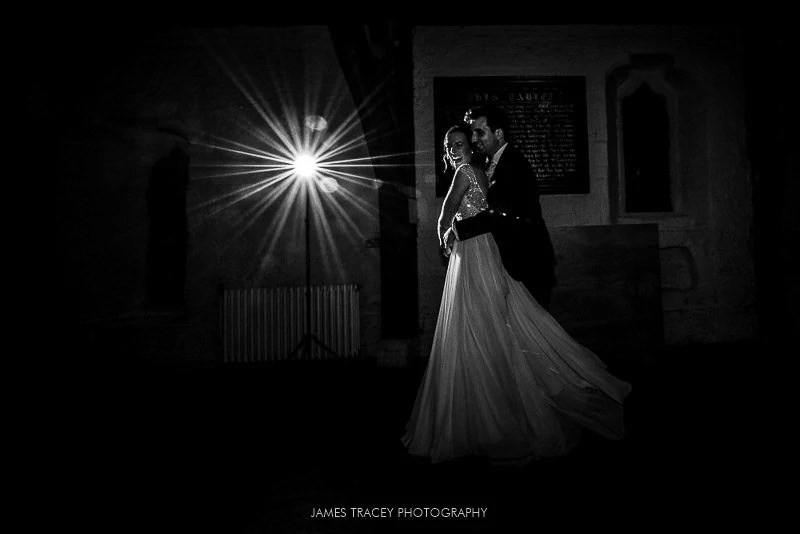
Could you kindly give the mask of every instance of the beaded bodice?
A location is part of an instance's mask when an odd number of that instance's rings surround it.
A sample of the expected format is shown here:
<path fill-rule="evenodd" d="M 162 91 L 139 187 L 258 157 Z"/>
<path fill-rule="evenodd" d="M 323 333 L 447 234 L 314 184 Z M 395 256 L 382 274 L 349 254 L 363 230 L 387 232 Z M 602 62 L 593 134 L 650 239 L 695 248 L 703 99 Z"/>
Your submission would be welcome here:
<path fill-rule="evenodd" d="M 469 179 L 470 185 L 463 197 L 455 217 L 458 220 L 469 218 L 488 208 L 488 204 L 486 199 L 486 195 L 479 184 L 473 168 L 468 164 L 462 164 L 456 171 L 456 175 L 461 169 Z"/>

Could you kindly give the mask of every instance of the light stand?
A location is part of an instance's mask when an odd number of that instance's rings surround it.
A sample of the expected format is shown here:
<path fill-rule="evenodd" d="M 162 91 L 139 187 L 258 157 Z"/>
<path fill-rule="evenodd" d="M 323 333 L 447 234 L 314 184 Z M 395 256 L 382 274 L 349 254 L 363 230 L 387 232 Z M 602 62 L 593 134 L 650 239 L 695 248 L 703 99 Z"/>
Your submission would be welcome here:
<path fill-rule="evenodd" d="M 318 337 L 311 332 L 311 295 L 310 240 L 310 188 L 312 185 L 310 182 L 306 184 L 305 197 L 305 246 L 306 268 L 305 307 L 305 336 L 292 351 L 289 356 L 290 360 L 295 359 L 298 354 L 302 349 L 305 355 L 305 359 L 309 359 L 311 348 L 311 342 L 315 343 L 336 358 L 337 354 L 323 343 Z"/>

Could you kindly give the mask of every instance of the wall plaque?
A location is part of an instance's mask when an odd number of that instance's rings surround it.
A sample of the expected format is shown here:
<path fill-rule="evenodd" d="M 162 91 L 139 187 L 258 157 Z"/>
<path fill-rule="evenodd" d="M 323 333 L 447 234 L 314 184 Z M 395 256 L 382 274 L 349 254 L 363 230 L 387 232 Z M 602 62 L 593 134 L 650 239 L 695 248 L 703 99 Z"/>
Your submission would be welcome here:
<path fill-rule="evenodd" d="M 466 110 L 479 104 L 489 103 L 504 110 L 509 117 L 511 140 L 525 155 L 532 165 L 541 194 L 589 194 L 588 143 L 585 76 L 570 77 L 434 77 L 434 124 L 436 132 L 435 149 L 437 169 L 436 192 L 437 197 L 445 196 L 452 180 L 452 171 L 445 173 L 443 161 L 443 134 L 450 126 L 463 119 Z"/>

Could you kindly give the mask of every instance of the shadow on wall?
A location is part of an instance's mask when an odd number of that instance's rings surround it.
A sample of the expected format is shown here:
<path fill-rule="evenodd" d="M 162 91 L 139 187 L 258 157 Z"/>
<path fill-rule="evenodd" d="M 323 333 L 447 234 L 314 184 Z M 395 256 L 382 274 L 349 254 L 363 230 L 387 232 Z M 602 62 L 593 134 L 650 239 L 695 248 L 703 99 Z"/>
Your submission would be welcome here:
<path fill-rule="evenodd" d="M 554 288 L 551 309 L 551 313 L 574 338 L 604 358 L 641 361 L 650 359 L 662 349 L 664 342 L 658 224 L 634 224 L 551 228 L 551 235 L 556 255 L 558 285 Z"/>

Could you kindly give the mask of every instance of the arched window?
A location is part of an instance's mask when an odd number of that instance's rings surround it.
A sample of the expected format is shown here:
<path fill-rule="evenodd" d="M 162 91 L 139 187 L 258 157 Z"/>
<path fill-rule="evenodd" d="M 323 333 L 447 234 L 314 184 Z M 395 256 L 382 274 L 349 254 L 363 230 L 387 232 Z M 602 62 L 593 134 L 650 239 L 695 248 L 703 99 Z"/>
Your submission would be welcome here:
<path fill-rule="evenodd" d="M 671 137 L 671 126 L 666 97 L 653 91 L 648 83 L 644 80 L 635 91 L 621 99 L 620 111 L 622 146 L 622 162 L 624 210 L 628 213 L 669 212 L 673 210 L 672 192 Z"/>
<path fill-rule="evenodd" d="M 641 222 L 655 220 L 673 226 L 699 224 L 706 219 L 709 176 L 708 145 L 706 130 L 708 102 L 706 93 L 689 72 L 673 67 L 673 57 L 667 55 L 649 54 L 639 55 L 633 54 L 628 62 L 611 70 L 606 79 L 606 98 L 608 122 L 609 205 L 611 222 Z"/>

